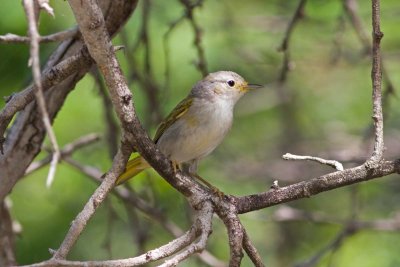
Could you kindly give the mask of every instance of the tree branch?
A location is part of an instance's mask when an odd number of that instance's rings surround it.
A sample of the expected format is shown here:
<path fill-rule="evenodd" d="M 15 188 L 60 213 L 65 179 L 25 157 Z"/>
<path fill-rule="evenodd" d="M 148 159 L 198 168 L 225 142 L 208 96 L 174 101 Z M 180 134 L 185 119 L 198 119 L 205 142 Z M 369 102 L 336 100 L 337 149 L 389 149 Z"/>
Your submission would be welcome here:
<path fill-rule="evenodd" d="M 9 193 L 19 178 L 23 176 L 26 169 L 35 157 L 40 151 L 45 134 L 43 127 L 38 127 L 41 123 L 41 118 L 38 114 L 37 107 L 33 101 L 22 110 L 21 110 L 9 131 L 6 139 L 0 137 L 0 144 L 4 144 L 3 154 L 0 154 L 0 202 Z M 45 93 L 48 111 L 51 118 L 53 119 L 62 106 L 67 96 L 74 88 L 76 84 L 87 72 L 90 68 L 90 65 L 82 64 L 71 73 Z M 137 0 L 124 1 L 126 0 L 100 0 L 106 16 L 106 25 L 110 35 L 114 35 L 121 26 L 129 17 L 136 6 Z M 46 72 L 63 60 L 75 55 L 79 55 L 84 50 L 82 40 L 74 38 L 63 42 L 58 46 L 55 52 L 51 55 L 44 68 L 44 72 Z M 4 134 L 6 127 L 3 123 L 0 128 Z M 23 98 L 19 98 L 23 103 Z M 9 121 L 4 124 L 9 125 Z M 1 115 L 0 120 L 2 122 Z"/>
<path fill-rule="evenodd" d="M 77 21 L 86 44 L 91 55 L 96 62 L 105 79 L 115 109 L 125 131 L 123 135 L 124 140 L 122 145 L 114 160 L 112 169 L 105 175 L 103 183 L 99 187 L 92 196 L 81 212 L 73 222 L 68 233 L 60 247 L 53 256 L 54 259 L 64 259 L 78 238 L 88 221 L 93 215 L 98 206 L 102 203 L 109 192 L 113 187 L 116 179 L 123 170 L 133 148 L 127 144 L 125 140 L 129 139 L 133 145 L 142 155 L 150 163 L 156 162 L 160 165 L 155 165 L 154 168 L 166 177 L 167 181 L 172 184 L 186 195 L 193 195 L 194 190 L 199 190 L 199 187 L 189 177 L 181 176 L 174 176 L 174 171 L 168 159 L 158 151 L 140 124 L 132 105 L 132 95 L 126 84 L 124 77 L 117 61 L 108 35 L 105 28 L 104 19 L 100 10 L 95 0 L 87 1 L 70 0 L 69 2 Z"/>
<path fill-rule="evenodd" d="M 373 88 L 372 93 L 373 113 L 372 117 L 374 122 L 375 132 L 375 138 L 374 151 L 369 161 L 372 168 L 374 164 L 379 161 L 383 158 L 384 145 L 383 134 L 383 123 L 382 100 L 382 93 L 381 86 L 382 80 L 381 59 L 380 42 L 383 36 L 383 34 L 380 29 L 380 0 L 372 0 L 372 23 L 373 31 L 372 54 L 372 70 L 371 72 Z"/>
<path fill-rule="evenodd" d="M 97 134 L 93 133 L 81 137 L 66 145 L 61 149 L 60 154 L 61 159 L 63 159 L 69 156 L 77 150 L 83 147 L 99 140 L 100 138 L 101 137 Z M 33 162 L 27 169 L 25 175 L 30 174 L 35 171 L 39 169 L 47 164 L 51 162 L 51 154 L 43 159 L 37 162 Z"/>
<path fill-rule="evenodd" d="M 38 19 L 35 13 L 33 0 L 24 0 L 23 2 L 26 14 L 28 21 L 30 41 L 30 61 L 32 65 L 32 70 L 34 81 L 36 87 L 35 94 L 36 101 L 37 101 L 42 118 L 43 123 L 50 141 L 53 150 L 51 163 L 46 182 L 47 188 L 51 185 L 54 179 L 56 168 L 60 158 L 60 152 L 58 144 L 56 138 L 55 134 L 52 128 L 50 118 L 47 109 L 44 97 L 41 80 L 41 75 L 39 55 L 39 39 L 40 37 L 37 28 L 37 23 Z M 51 10 L 47 3 L 45 6 L 47 11 Z"/>
<path fill-rule="evenodd" d="M 141 265 L 161 259 L 168 257 L 172 255 L 183 248 L 189 245 L 197 236 L 197 231 L 200 231 L 194 225 L 192 228 L 180 237 L 156 249 L 147 252 L 139 256 L 132 258 L 118 260 L 98 261 L 70 261 L 61 259 L 53 258 L 47 261 L 35 264 L 22 266 L 23 267 L 51 267 L 56 266 L 60 267 L 62 266 L 69 267 L 67 266 L 98 267 L 103 266 L 116 267 L 120 267 L 137 266 Z"/>
<path fill-rule="evenodd" d="M 306 179 L 301 182 L 287 186 L 274 189 L 263 193 L 239 197 L 232 197 L 231 201 L 237 205 L 238 213 L 240 214 L 268 207 L 302 198 L 307 198 L 320 193 L 348 185 L 365 181 L 376 178 L 382 177 L 394 173 L 400 173 L 400 160 L 393 161 L 382 161 L 373 170 L 364 164 L 360 166 L 328 174 L 318 177 L 310 179 Z"/>
<path fill-rule="evenodd" d="M 38 42 L 41 43 L 58 42 L 66 40 L 73 37 L 79 32 L 77 27 L 74 27 L 70 29 L 45 36 L 39 36 L 38 38 Z M 13 43 L 17 44 L 20 43 L 29 43 L 31 42 L 31 38 L 26 36 L 21 36 L 9 33 L 8 34 L 0 36 L 0 43 L 4 43 L 8 44 Z"/>
<path fill-rule="evenodd" d="M 287 153 L 281 157 L 286 160 L 304 160 L 315 161 L 322 164 L 330 166 L 334 168 L 339 171 L 340 171 L 344 170 L 343 165 L 339 162 L 335 160 L 328 160 L 317 157 L 309 156 L 305 156 L 295 155 L 288 153 Z"/>

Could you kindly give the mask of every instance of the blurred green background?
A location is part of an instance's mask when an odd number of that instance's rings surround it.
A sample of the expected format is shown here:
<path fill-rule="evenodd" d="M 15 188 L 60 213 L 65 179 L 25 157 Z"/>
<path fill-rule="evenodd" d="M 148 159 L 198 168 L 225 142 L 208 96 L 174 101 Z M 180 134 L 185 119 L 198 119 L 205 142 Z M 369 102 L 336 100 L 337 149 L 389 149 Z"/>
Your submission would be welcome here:
<path fill-rule="evenodd" d="M 226 70 L 236 71 L 252 83 L 267 84 L 266 88 L 246 95 L 237 106 L 233 128 L 221 146 L 200 164 L 200 174 L 227 194 L 244 195 L 267 190 L 276 178 L 282 186 L 330 172 L 330 168 L 307 162 L 286 162 L 280 158 L 285 152 L 318 156 L 341 160 L 347 168 L 355 165 L 354 158 L 361 162 L 369 156 L 373 142 L 370 135 L 371 115 L 371 61 L 343 9 L 341 0 L 313 0 L 306 3 L 303 17 L 295 28 L 290 40 L 291 70 L 285 83 L 278 82 L 283 56 L 278 50 L 298 1 L 229 0 L 209 1 L 195 9 L 195 19 L 203 31 L 202 42 L 209 71 Z M 17 184 L 11 194 L 13 218 L 22 225 L 22 232 L 18 235 L 16 252 L 19 264 L 33 263 L 49 258 L 48 248 L 58 248 L 71 222 L 96 188 L 95 183 L 65 163 L 61 163 L 57 169 L 56 179 L 50 190 L 44 186 L 48 168 L 44 168 L 28 176 Z M 152 0 L 149 21 L 150 60 L 154 83 L 160 88 L 159 102 L 164 116 L 188 93 L 192 85 L 202 77 L 194 64 L 198 59 L 196 49 L 193 44 L 194 34 L 189 22 L 185 20 L 173 29 L 167 43 L 170 60 L 166 63 L 163 39 L 171 24 L 183 15 L 184 7 L 177 1 Z M 290 266 L 308 259 L 333 240 L 344 229 L 340 224 L 320 224 L 309 221 L 291 222 L 274 222 L 273 215 L 280 206 L 242 215 L 241 220 L 268 266 Z M 398 213 L 400 200 L 398 175 L 324 193 L 311 198 L 297 201 L 287 205 L 310 212 L 318 212 L 345 221 L 356 211 L 356 220 L 373 220 L 389 218 Z M 139 252 L 124 205 L 111 195 L 91 221 L 71 253 L 70 259 L 91 260 L 132 257 Z M 60 147 L 88 133 L 105 133 L 102 102 L 92 76 L 86 76 L 69 96 L 53 124 Z M 345 240 L 341 246 L 332 253 L 327 253 L 316 266 L 400 266 L 398 254 L 399 232 L 363 230 Z M 140 175 L 130 183 L 137 192 L 166 214 L 172 221 L 185 230 L 190 226 L 190 210 L 182 197 L 152 170 Z M 381 5 L 382 30 L 385 35 L 382 41 L 383 60 L 387 75 L 397 90 L 400 83 L 400 30 L 400 6 L 397 0 L 385 0 Z M 29 54 L 28 45 L 0 44 L 0 96 L 6 96 L 20 90 L 30 82 L 31 72 L 27 65 Z M 391 95 L 385 109 L 386 159 L 399 157 L 399 98 Z M 26 35 L 27 27 L 20 1 L 5 0 L 0 11 L 0 34 L 12 33 Z M 127 57 L 139 38 L 143 9 L 143 0 L 124 29 L 127 43 L 119 35 L 112 41 L 116 45 L 126 44 L 126 52 L 118 52 L 118 57 L 128 78 L 130 70 Z M 52 1 L 56 17 L 41 15 L 40 32 L 43 36 L 75 25 L 73 16 L 66 1 Z M 84 164 L 94 166 L 105 172 L 111 166 L 106 141 L 102 140 L 76 152 L 72 157 Z M 172 236 L 164 231 L 158 224 L 137 211 L 137 218 L 146 236 L 145 249 L 154 248 L 171 240 Z M 132 79 L 130 86 L 134 94 L 135 107 L 150 133 L 154 134 L 158 121 L 148 117 L 148 99 L 141 85 Z M 207 249 L 223 260 L 228 260 L 229 250 L 225 228 L 219 219 L 215 219 L 213 232 Z M 359 1 L 358 13 L 369 38 L 371 30 L 370 1 Z M 145 47 L 141 44 L 134 54 L 135 64 L 141 74 L 144 70 Z M 42 44 L 41 59 L 43 63 L 58 44 Z M 198 259 L 192 258 L 181 266 L 204 266 Z M 170 67 L 169 83 L 164 74 L 167 63 Z M 251 266 L 246 256 L 242 266 Z M 41 153 L 38 158 L 43 158 L 47 153 Z"/>

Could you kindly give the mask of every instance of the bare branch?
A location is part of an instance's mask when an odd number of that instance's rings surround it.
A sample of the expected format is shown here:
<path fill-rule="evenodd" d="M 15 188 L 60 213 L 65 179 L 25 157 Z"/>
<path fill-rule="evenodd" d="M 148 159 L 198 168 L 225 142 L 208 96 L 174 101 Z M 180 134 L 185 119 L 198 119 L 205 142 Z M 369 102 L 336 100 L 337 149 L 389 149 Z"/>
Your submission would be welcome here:
<path fill-rule="evenodd" d="M 284 56 L 283 65 L 280 73 L 279 82 L 282 83 L 286 80 L 288 71 L 291 70 L 290 53 L 289 48 L 290 40 L 293 30 L 297 23 L 304 15 L 304 8 L 307 1 L 308 0 L 300 0 L 295 12 L 286 30 L 284 38 L 278 50 L 279 51 L 284 53 Z"/>
<path fill-rule="evenodd" d="M 54 11 L 52 7 L 50 6 L 49 1 L 50 0 L 35 0 L 37 1 L 40 8 L 41 9 L 45 10 L 46 12 L 47 13 L 53 17 L 55 16 L 54 13 Z"/>
<path fill-rule="evenodd" d="M 195 7 L 200 6 L 201 6 L 203 0 L 198 0 L 196 3 L 192 4 L 191 1 L 187 0 L 180 0 L 181 3 L 185 6 L 186 10 L 185 9 L 187 19 L 189 20 L 195 35 L 194 44 L 196 48 L 198 56 L 198 61 L 195 65 L 202 74 L 204 78 L 208 74 L 207 67 L 207 61 L 206 63 L 205 53 L 201 43 L 202 39 L 202 31 L 195 18 L 193 12 Z"/>
<path fill-rule="evenodd" d="M 172 241 L 167 244 L 153 250 L 151 250 L 139 256 L 132 258 L 118 260 L 98 261 L 70 261 L 59 259 L 54 258 L 40 263 L 30 265 L 26 265 L 23 267 L 38 267 L 63 266 L 68 267 L 66 266 L 98 267 L 102 266 L 117 267 L 139 266 L 144 264 L 168 257 L 172 255 L 183 248 L 187 246 L 193 242 L 197 236 L 197 231 L 199 231 L 195 225 L 192 228 L 180 237 Z"/>
<path fill-rule="evenodd" d="M 108 148 L 109 156 L 112 160 L 118 149 L 118 143 L 119 129 L 118 124 L 114 116 L 112 105 L 112 103 L 110 99 L 103 81 L 97 67 L 94 67 L 90 73 L 91 73 L 94 78 L 98 88 L 101 97 L 103 102 L 103 109 L 104 119 L 106 123 L 106 137 Z"/>
<path fill-rule="evenodd" d="M 240 266 L 243 256 L 243 243 L 249 243 L 244 241 L 244 228 L 239 219 L 237 212 L 237 207 L 231 203 L 223 201 L 218 201 L 213 203 L 216 205 L 216 212 L 221 219 L 224 223 L 227 229 L 229 242 L 230 252 L 230 257 L 229 266 L 231 267 Z"/>
<path fill-rule="evenodd" d="M 343 0 L 344 10 L 348 16 L 355 31 L 362 45 L 364 46 L 365 54 L 370 55 L 373 49 L 370 39 L 367 34 L 364 26 L 363 25 L 362 20 L 358 14 L 358 5 L 357 0 Z M 388 107 L 389 103 L 389 96 L 394 95 L 395 93 L 395 88 L 387 70 L 384 65 L 384 61 L 381 62 L 382 75 L 386 85 L 386 90 L 383 92 L 382 101 L 383 108 Z M 388 112 L 383 111 L 384 117 Z"/>
<path fill-rule="evenodd" d="M 345 11 L 349 17 L 350 20 L 357 35 L 361 42 L 364 46 L 364 50 L 369 54 L 371 47 L 369 38 L 362 24 L 362 22 L 361 18 L 357 15 L 358 5 L 357 1 L 355 0 L 343 0 L 343 6 Z"/>
<path fill-rule="evenodd" d="M 375 132 L 375 138 L 374 151 L 368 163 L 373 167 L 374 164 L 379 161 L 383 158 L 384 145 L 383 134 L 383 123 L 382 100 L 382 92 L 381 85 L 382 81 L 381 58 L 380 44 L 383 34 L 380 29 L 380 0 L 372 0 L 372 23 L 373 31 L 372 54 L 372 69 L 371 73 L 373 86 L 372 98 L 373 108 L 373 113 L 372 117 L 374 122 Z"/>
<path fill-rule="evenodd" d="M 101 137 L 97 134 L 93 133 L 81 137 L 66 145 L 61 149 L 60 154 L 61 159 L 65 159 L 64 158 L 69 156 L 77 150 L 83 147 L 91 144 L 94 142 L 98 141 Z M 50 155 L 41 160 L 37 162 L 33 162 L 27 169 L 25 175 L 30 174 L 35 171 L 39 169 L 47 164 L 51 162 L 52 156 Z"/>
<path fill-rule="evenodd" d="M 66 80 L 69 77 L 81 69 L 89 68 L 94 63 L 86 49 L 82 49 L 75 55 L 71 56 L 45 71 L 41 77 L 42 88 L 44 92 Z M 10 96 L 5 107 L 0 111 L 0 136 L 3 136 L 8 126 L 15 114 L 23 109 L 34 100 L 37 88 L 35 85 L 31 85 L 24 90 Z M 115 51 L 121 48 L 115 47 Z"/>
<path fill-rule="evenodd" d="M 288 142 L 285 140 L 291 140 L 292 145 L 296 143 L 299 139 L 300 133 L 300 128 L 295 117 L 296 112 L 295 99 L 294 93 L 289 90 L 284 85 L 287 80 L 288 74 L 294 67 L 294 63 L 291 59 L 290 48 L 290 42 L 294 28 L 304 16 L 304 11 L 307 0 L 299 0 L 297 7 L 288 25 L 283 39 L 278 51 L 283 52 L 283 60 L 278 79 L 278 85 L 276 89 L 276 93 L 280 103 L 281 116 L 282 116 L 281 120 L 283 124 L 284 129 L 282 130 L 285 135 L 280 144 L 281 150 L 284 151 L 288 149 Z"/>
<path fill-rule="evenodd" d="M 311 267 L 316 265 L 321 259 L 324 255 L 330 251 L 333 251 L 340 247 L 344 240 L 350 236 L 354 234 L 353 228 L 352 230 L 351 227 L 345 227 L 345 229 L 338 234 L 332 241 L 320 250 L 312 257 L 308 260 L 304 262 L 293 265 L 296 267 Z"/>
<path fill-rule="evenodd" d="M 0 144 L 3 144 L 3 154 L 0 154 L 0 188 L 0 201 L 3 200 L 17 182 L 24 174 L 26 169 L 32 161 L 35 156 L 39 153 L 46 133 L 42 123 L 42 119 L 38 110 L 38 105 L 32 103 L 21 110 L 13 124 L 9 129 L 6 140 L 0 136 Z M 90 67 L 82 64 L 63 80 L 52 87 L 52 90 L 48 90 L 45 95 L 49 115 L 53 119 L 64 103 L 68 94 L 72 91 L 79 80 L 86 74 Z M 103 10 L 106 15 L 106 26 L 111 36 L 114 35 L 127 20 L 132 13 L 136 6 L 137 0 L 123 1 L 125 0 L 101 0 Z M 61 61 L 75 55 L 80 54 L 84 50 L 83 46 L 83 42 L 81 38 L 74 38 L 62 42 L 51 55 L 43 68 L 45 73 Z M 2 128 L 2 134 L 6 127 Z M 8 125 L 9 121 L 3 124 Z"/>
<path fill-rule="evenodd" d="M 395 161 L 381 161 L 379 165 L 376 168 L 372 169 L 365 165 L 364 165 L 335 172 L 311 179 L 306 179 L 301 182 L 262 193 L 240 197 L 233 197 L 232 201 L 237 204 L 238 213 L 244 213 L 287 202 L 302 198 L 307 198 L 320 193 L 351 184 L 357 183 L 380 177 L 383 177 L 393 173 L 400 173 L 400 160 Z"/>
<path fill-rule="evenodd" d="M 86 1 L 70 0 L 69 2 L 76 18 L 85 41 L 92 56 L 95 60 L 105 79 L 105 81 L 110 91 L 110 95 L 119 118 L 120 118 L 123 128 L 129 130 L 129 132 L 125 132 L 123 137 L 126 138 L 131 134 L 135 137 L 131 141 L 138 149 L 146 160 L 151 163 L 156 162 L 161 165 L 156 165 L 155 169 L 164 175 L 168 181 L 187 195 L 200 188 L 188 177 L 184 177 L 174 176 L 174 171 L 168 159 L 156 150 L 154 143 L 151 142 L 148 136 L 141 126 L 138 120 L 132 105 L 132 95 L 126 84 L 124 77 L 116 59 L 110 40 L 105 28 L 104 19 L 96 1 Z M 92 196 L 81 212 L 73 222 L 68 233 L 60 247 L 53 256 L 54 259 L 64 259 L 75 243 L 88 221 L 93 215 L 98 206 L 103 202 L 109 192 L 113 187 L 116 179 L 123 170 L 132 150 L 130 146 L 125 143 L 118 152 L 114 160 L 112 169 L 106 174 L 102 183 Z"/>
<path fill-rule="evenodd" d="M 196 64 L 195 64 L 197 68 L 201 73 L 204 78 L 208 74 L 207 67 L 207 62 L 205 56 L 204 48 L 202 46 L 202 31 L 200 27 L 194 17 L 194 9 L 201 6 L 203 4 L 203 0 L 197 0 L 196 2 L 192 2 L 188 0 L 179 0 L 185 8 L 184 14 L 173 22 L 171 24 L 169 28 L 163 37 L 163 42 L 164 52 L 166 60 L 165 67 L 165 75 L 166 79 L 165 84 L 167 88 L 169 84 L 170 71 L 169 62 L 169 55 L 168 40 L 171 34 L 176 27 L 178 25 L 183 22 L 185 18 L 189 20 L 192 28 L 194 32 L 195 39 L 194 40 L 194 44 L 196 48 L 198 56 L 198 60 Z"/>
<path fill-rule="evenodd" d="M 56 137 L 52 128 L 50 118 L 47 110 L 42 87 L 41 78 L 40 64 L 39 57 L 39 34 L 37 30 L 37 19 L 35 16 L 34 4 L 33 0 L 25 0 L 23 1 L 26 14 L 28 19 L 29 31 L 29 35 L 31 40 L 30 47 L 30 61 L 32 65 L 32 70 L 34 81 L 36 88 L 35 95 L 42 117 L 43 123 L 51 143 L 53 151 L 53 155 L 49 171 L 46 182 L 47 188 L 51 185 L 54 179 L 55 174 L 57 165 L 60 158 L 60 152 Z M 45 7 L 49 7 L 43 0 Z"/>
<path fill-rule="evenodd" d="M 334 168 L 339 171 L 340 171 L 344 170 L 343 165 L 339 162 L 335 160 L 328 160 L 317 157 L 309 156 L 305 156 L 295 155 L 288 153 L 287 153 L 281 157 L 286 160 L 304 160 L 315 161 L 322 164 L 330 166 Z"/>
<path fill-rule="evenodd" d="M 202 207 L 197 213 L 196 220 L 198 231 L 202 231 L 201 232 L 199 239 L 196 243 L 191 244 L 181 252 L 165 262 L 164 264 L 160 265 L 160 267 L 166 267 L 175 266 L 187 258 L 195 253 L 203 251 L 205 249 L 208 238 L 212 231 L 212 222 L 213 210 L 212 206 L 210 202 L 204 202 Z"/>
<path fill-rule="evenodd" d="M 258 252 L 256 248 L 252 243 L 245 229 L 243 227 L 243 234 L 244 232 L 243 241 L 243 247 L 249 257 L 253 263 L 255 267 L 263 267 L 265 266 L 262 261 L 261 257 Z"/>
<path fill-rule="evenodd" d="M 305 210 L 298 209 L 288 206 L 282 205 L 272 214 L 271 219 L 272 221 L 281 223 L 288 222 L 311 222 L 321 224 L 346 225 L 351 225 L 351 228 L 355 231 L 365 230 L 386 231 L 398 231 L 400 228 L 400 214 L 397 210 L 393 216 L 385 219 L 380 219 L 367 221 L 359 220 L 353 218 L 349 219 L 342 219 L 329 215 L 319 212 L 309 212 Z"/>
<path fill-rule="evenodd" d="M 157 208 L 152 206 L 144 200 L 136 195 L 133 191 L 129 190 L 129 187 L 124 187 L 120 186 L 113 189 L 112 193 L 128 205 L 136 208 L 151 218 L 156 222 L 160 224 L 164 229 L 170 233 L 176 238 L 182 235 L 183 231 L 164 214 L 161 210 Z M 89 166 L 85 166 L 74 160 L 68 157 L 63 160 L 86 175 L 98 183 L 102 182 L 101 175 L 102 177 L 102 172 L 96 168 Z M 205 250 L 197 256 L 204 262 L 209 265 L 219 267 L 223 267 L 227 265 L 218 259 L 208 251 Z"/>
<path fill-rule="evenodd" d="M 39 43 L 60 42 L 75 36 L 78 32 L 79 32 L 77 27 L 74 27 L 70 29 L 45 36 L 39 36 L 38 41 L 39 39 Z M 4 43 L 8 44 L 15 43 L 15 44 L 22 43 L 29 43 L 31 42 L 31 38 L 26 36 L 21 36 L 9 33 L 8 34 L 1 36 L 0 37 L 0 43 Z"/>
<path fill-rule="evenodd" d="M 145 93 L 148 101 L 146 116 L 144 120 L 144 125 L 148 127 L 155 123 L 157 124 L 164 118 L 160 104 L 160 89 L 153 76 L 151 65 L 151 45 L 149 33 L 149 25 L 151 6 L 151 0 L 147 0 L 143 2 L 143 8 L 141 24 L 141 28 L 135 44 L 133 45 L 132 49 L 127 49 L 125 54 L 127 58 L 130 79 L 128 81 L 130 82 L 137 81 Z M 135 57 L 141 45 L 144 47 L 144 69 L 142 74 L 137 66 L 140 66 Z M 121 31 L 120 37 L 125 45 L 129 48 L 127 35 L 126 31 Z"/>
<path fill-rule="evenodd" d="M 3 249 L 1 251 L 2 255 L 0 257 L 0 266 L 12 266 L 17 264 L 15 257 L 14 248 L 14 241 L 13 224 L 8 204 L 8 201 L 3 201 L 0 205 L 0 245 Z"/>

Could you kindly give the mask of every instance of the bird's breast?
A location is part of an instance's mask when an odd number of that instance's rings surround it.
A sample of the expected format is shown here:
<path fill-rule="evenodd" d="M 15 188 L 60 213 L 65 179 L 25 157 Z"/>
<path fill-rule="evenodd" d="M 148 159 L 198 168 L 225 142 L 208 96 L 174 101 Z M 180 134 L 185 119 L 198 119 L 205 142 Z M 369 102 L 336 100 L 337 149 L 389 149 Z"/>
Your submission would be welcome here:
<path fill-rule="evenodd" d="M 231 127 L 233 115 L 233 105 L 224 100 L 216 101 L 211 101 L 204 99 L 195 99 L 188 111 L 165 131 L 158 141 L 159 148 L 168 156 L 173 160 L 180 163 L 203 158 L 212 152 L 222 141 Z"/>

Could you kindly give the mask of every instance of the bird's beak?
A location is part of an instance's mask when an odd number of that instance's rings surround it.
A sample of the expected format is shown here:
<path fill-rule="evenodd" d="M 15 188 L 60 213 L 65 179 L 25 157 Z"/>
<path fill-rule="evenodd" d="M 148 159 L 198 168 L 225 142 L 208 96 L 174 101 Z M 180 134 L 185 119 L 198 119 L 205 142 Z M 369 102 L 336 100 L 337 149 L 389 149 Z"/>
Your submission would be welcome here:
<path fill-rule="evenodd" d="M 240 91 L 245 92 L 247 92 L 251 90 L 260 88 L 264 87 L 262 85 L 254 84 L 248 84 L 247 83 L 243 84 L 243 85 L 239 87 Z"/>
<path fill-rule="evenodd" d="M 246 89 L 249 90 L 258 89 L 263 87 L 263 85 L 255 84 L 247 84 Z"/>

